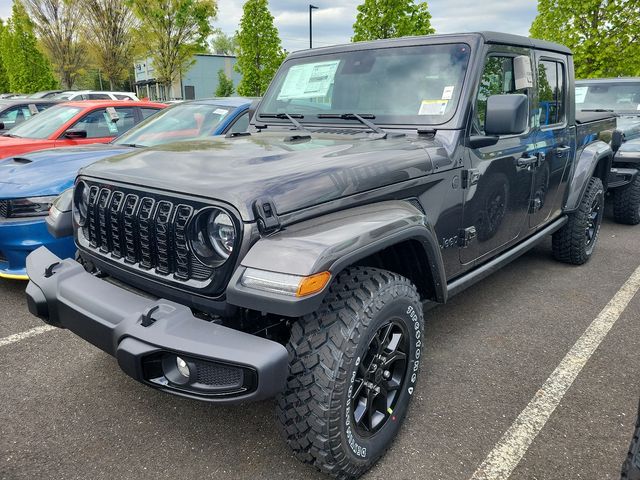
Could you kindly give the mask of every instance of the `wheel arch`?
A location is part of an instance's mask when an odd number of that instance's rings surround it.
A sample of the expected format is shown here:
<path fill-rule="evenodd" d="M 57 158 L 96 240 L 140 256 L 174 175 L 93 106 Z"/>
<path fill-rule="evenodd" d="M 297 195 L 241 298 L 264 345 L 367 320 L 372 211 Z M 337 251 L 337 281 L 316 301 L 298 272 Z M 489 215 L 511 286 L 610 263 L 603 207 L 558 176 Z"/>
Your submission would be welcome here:
<path fill-rule="evenodd" d="M 576 160 L 570 181 L 564 208 L 565 212 L 571 212 L 576 210 L 580 204 L 585 192 L 590 178 L 594 176 L 600 178 L 606 191 L 614 154 L 610 146 L 606 143 L 602 141 L 595 141 L 586 146 L 581 152 Z"/>
<path fill-rule="evenodd" d="M 306 314 L 318 308 L 328 290 L 328 286 L 318 293 L 307 297 L 286 297 L 247 289 L 241 283 L 241 276 L 247 268 L 304 276 L 327 271 L 335 278 L 351 266 L 367 266 L 385 269 L 407 277 L 414 283 L 423 298 L 441 302 L 446 301 L 447 295 L 444 265 L 435 233 L 424 213 L 409 201 L 386 201 L 378 203 L 349 209 L 302 222 L 274 235 L 262 238 L 254 244 L 233 276 L 227 291 L 227 299 L 231 304 L 256 310 L 296 317 Z M 407 262 L 399 252 L 406 253 L 408 249 L 411 253 Z"/>

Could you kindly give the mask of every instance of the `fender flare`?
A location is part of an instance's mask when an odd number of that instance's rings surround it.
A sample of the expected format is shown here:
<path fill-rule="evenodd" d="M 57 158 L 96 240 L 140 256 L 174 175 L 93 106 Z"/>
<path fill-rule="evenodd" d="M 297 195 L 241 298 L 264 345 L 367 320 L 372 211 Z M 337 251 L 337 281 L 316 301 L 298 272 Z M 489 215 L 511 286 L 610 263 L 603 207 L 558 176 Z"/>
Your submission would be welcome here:
<path fill-rule="evenodd" d="M 241 284 L 242 273 L 248 268 L 302 276 L 306 276 L 325 271 L 329 271 L 334 279 L 344 269 L 369 256 L 386 248 L 408 240 L 414 240 L 420 243 L 428 260 L 437 300 L 444 303 L 447 296 L 444 266 L 437 238 L 424 213 L 408 201 L 387 201 L 353 208 L 303 221 L 275 234 L 260 239 L 251 248 L 232 277 L 227 290 L 227 300 L 230 304 L 259 311 L 294 317 L 298 317 L 314 311 L 319 307 L 328 290 L 328 286 L 316 294 L 301 298 L 265 292 L 245 287 Z"/>
<path fill-rule="evenodd" d="M 603 181 L 606 191 L 606 184 L 613 160 L 613 152 L 609 144 L 602 141 L 596 141 L 589 144 L 581 151 L 579 156 L 576 160 L 568 188 L 564 208 L 564 212 L 571 212 L 577 209 L 581 201 L 589 181 L 598 166 L 603 159 L 607 162 L 603 171 Z"/>

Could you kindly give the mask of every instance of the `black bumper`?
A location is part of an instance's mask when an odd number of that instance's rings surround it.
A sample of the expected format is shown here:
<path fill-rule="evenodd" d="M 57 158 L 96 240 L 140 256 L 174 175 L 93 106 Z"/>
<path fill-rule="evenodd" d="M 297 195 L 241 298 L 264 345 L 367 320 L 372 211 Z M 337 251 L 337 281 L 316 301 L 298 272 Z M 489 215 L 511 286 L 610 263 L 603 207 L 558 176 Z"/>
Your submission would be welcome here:
<path fill-rule="evenodd" d="M 123 371 L 135 379 L 152 387 L 178 395 L 218 403 L 235 403 L 272 397 L 284 388 L 288 369 L 286 349 L 281 344 L 194 317 L 190 309 L 182 305 L 162 299 L 150 299 L 95 277 L 85 271 L 79 263 L 69 259 L 61 260 L 45 248 L 40 248 L 27 257 L 27 270 L 30 280 L 27 290 L 28 309 L 49 324 L 69 330 L 116 358 Z M 179 376 L 175 368 L 177 356 L 185 360 L 190 376 Z"/>
<path fill-rule="evenodd" d="M 633 182 L 639 174 L 639 170 L 635 168 L 627 168 L 617 167 L 615 165 L 611 168 L 608 180 L 608 189 L 613 189 L 625 186 Z"/>

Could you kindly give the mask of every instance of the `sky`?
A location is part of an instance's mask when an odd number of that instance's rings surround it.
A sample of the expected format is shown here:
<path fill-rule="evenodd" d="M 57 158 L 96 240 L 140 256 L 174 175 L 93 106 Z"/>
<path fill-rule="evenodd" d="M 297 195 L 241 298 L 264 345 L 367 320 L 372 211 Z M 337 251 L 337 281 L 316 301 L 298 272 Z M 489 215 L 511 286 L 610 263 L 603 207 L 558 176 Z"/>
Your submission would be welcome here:
<path fill-rule="evenodd" d="M 432 0 L 428 2 L 432 17 L 432 24 L 437 33 L 453 33 L 470 31 L 491 30 L 524 35 L 528 35 L 529 28 L 536 14 L 537 0 L 486 0 L 482 1 L 460 0 Z M 356 7 L 363 0 L 313 0 L 313 4 L 320 8 L 313 13 L 314 46 L 323 46 L 349 42 L 352 34 L 352 26 L 356 17 Z M 270 8 L 285 49 L 292 51 L 308 48 L 308 1 L 292 0 L 270 0 Z M 229 34 L 233 34 L 237 28 L 242 12 L 242 0 L 218 0 L 219 11 L 214 26 Z M 0 19 L 10 16 L 12 0 L 0 0 Z"/>

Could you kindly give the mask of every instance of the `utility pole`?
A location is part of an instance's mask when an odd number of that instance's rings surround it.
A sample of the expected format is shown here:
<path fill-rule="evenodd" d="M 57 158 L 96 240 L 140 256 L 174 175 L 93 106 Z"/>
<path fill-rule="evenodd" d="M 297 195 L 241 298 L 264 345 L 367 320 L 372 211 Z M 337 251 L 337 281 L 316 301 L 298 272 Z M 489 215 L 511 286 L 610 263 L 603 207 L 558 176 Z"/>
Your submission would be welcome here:
<path fill-rule="evenodd" d="M 312 11 L 319 8 L 315 6 L 310 4 L 309 5 L 309 41 L 310 49 L 313 48 L 312 39 Z"/>

